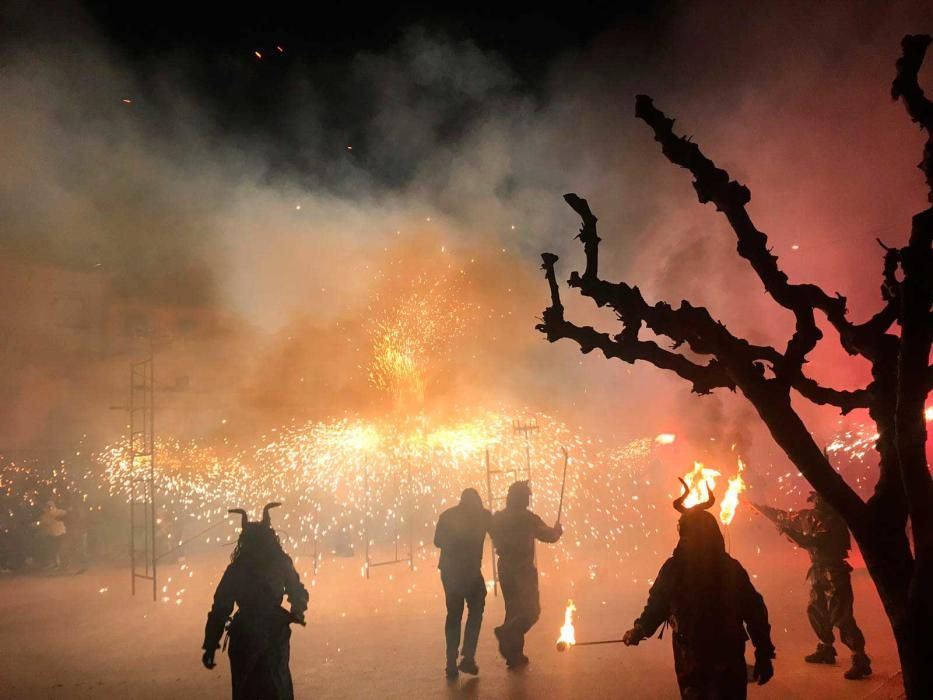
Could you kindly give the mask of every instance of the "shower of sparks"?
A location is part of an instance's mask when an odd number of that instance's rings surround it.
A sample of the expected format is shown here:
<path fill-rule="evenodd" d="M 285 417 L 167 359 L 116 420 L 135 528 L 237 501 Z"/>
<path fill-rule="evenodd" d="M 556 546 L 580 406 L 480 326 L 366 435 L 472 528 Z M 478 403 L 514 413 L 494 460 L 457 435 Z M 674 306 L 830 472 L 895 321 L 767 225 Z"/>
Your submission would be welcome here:
<path fill-rule="evenodd" d="M 467 318 L 473 307 L 460 299 L 459 286 L 444 277 L 431 281 L 422 276 L 413 281 L 410 292 L 400 300 L 394 298 L 385 308 L 379 309 L 383 302 L 378 296 L 369 310 L 379 316 L 371 332 L 373 358 L 369 366 L 369 380 L 374 386 L 391 394 L 399 401 L 412 400 L 416 406 L 423 401 L 425 388 L 430 372 L 447 359 L 452 342 L 464 333 Z"/>
<path fill-rule="evenodd" d="M 520 421 L 537 423 L 527 455 L 525 437 L 514 431 L 515 416 L 504 412 L 476 411 L 441 420 L 421 414 L 376 420 L 349 417 L 339 420 L 291 424 L 271 430 L 253 446 L 211 445 L 162 438 L 156 443 L 157 549 L 161 555 L 232 544 L 238 535 L 237 520 L 226 515 L 227 508 L 244 507 L 256 518 L 267 501 L 284 501 L 273 520 L 284 544 L 304 577 L 313 577 L 341 547 L 360 558 L 367 542 L 375 559 L 384 558 L 399 537 L 406 544 L 410 533 L 416 566 L 435 559 L 435 551 L 429 544 L 438 513 L 456 502 L 463 487 L 477 487 L 489 507 L 500 509 L 509 483 L 525 474 L 527 458 L 531 463 L 535 511 L 548 521 L 556 516 L 563 462 L 562 446 L 566 446 L 578 468 L 567 483 L 563 521 L 567 535 L 561 546 L 538 551 L 551 570 L 568 564 L 590 581 L 601 575 L 598 565 L 579 566 L 598 552 L 619 563 L 643 551 L 656 555 L 669 544 L 660 534 L 668 526 L 671 495 L 662 483 L 676 466 L 661 436 L 638 438 L 622 445 L 608 445 L 547 415 L 525 411 Z M 0 528 L 33 527 L 48 497 L 61 498 L 67 510 L 80 509 L 94 518 L 109 518 L 120 528 L 123 514 L 107 504 L 128 501 L 131 466 L 125 439 L 90 456 L 79 451 L 69 460 L 48 464 L 0 458 Z M 834 436 L 827 449 L 835 468 L 857 489 L 872 489 L 878 473 L 874 426 L 850 425 Z M 783 507 L 799 507 L 809 486 L 798 471 L 764 464 L 750 470 L 757 488 L 777 491 L 766 497 Z M 165 602 L 180 605 L 195 573 L 191 560 L 180 557 L 174 577 L 160 582 Z M 720 520 L 731 523 L 749 471 L 741 460 L 721 500 Z M 722 474 L 698 463 L 684 478 L 692 488 L 688 503 L 705 500 L 705 481 L 714 484 Z M 492 504 L 486 488 L 486 451 L 490 455 Z"/>

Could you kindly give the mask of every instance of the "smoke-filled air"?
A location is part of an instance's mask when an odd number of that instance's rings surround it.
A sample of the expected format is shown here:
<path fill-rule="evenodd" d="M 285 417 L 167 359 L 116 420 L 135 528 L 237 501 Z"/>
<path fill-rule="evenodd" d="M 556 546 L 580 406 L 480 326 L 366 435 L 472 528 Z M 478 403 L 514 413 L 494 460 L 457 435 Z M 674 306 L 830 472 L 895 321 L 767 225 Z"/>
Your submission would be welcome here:
<path fill-rule="evenodd" d="M 0 7 L 0 695 L 11 698 L 584 698 L 922 698 L 933 685 L 924 641 L 931 549 L 926 394 L 930 361 L 930 202 L 933 60 L 922 61 L 933 16 L 925 3 L 663 3 L 545 9 L 356 8 L 128 8 L 93 2 L 11 2 Z"/>

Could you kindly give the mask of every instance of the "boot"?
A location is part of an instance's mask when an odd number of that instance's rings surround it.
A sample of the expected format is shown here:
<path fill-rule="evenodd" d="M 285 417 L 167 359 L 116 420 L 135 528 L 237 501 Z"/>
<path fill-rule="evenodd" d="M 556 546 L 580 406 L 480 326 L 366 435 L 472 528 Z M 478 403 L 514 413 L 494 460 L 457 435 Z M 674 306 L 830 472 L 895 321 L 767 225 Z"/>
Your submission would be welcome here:
<path fill-rule="evenodd" d="M 459 676 L 459 672 L 457 667 L 455 663 L 453 664 L 448 663 L 445 670 L 445 675 L 448 680 L 456 680 Z"/>
<path fill-rule="evenodd" d="M 472 675 L 478 675 L 479 669 L 474 659 L 463 658 L 460 662 L 458 667 L 459 671 Z"/>
<path fill-rule="evenodd" d="M 514 670 L 523 667 L 529 663 L 529 658 L 523 654 L 518 655 L 518 656 L 507 659 L 507 668 L 510 670 Z"/>
<path fill-rule="evenodd" d="M 858 680 L 866 678 L 872 675 L 871 662 L 870 658 L 863 652 L 859 652 L 852 655 L 852 664 L 849 670 L 844 673 L 844 678 L 851 680 Z"/>
<path fill-rule="evenodd" d="M 833 646 L 821 643 L 819 643 L 815 652 L 805 657 L 805 661 L 808 663 L 817 664 L 824 664 L 833 665 L 836 661 L 836 652 Z"/>

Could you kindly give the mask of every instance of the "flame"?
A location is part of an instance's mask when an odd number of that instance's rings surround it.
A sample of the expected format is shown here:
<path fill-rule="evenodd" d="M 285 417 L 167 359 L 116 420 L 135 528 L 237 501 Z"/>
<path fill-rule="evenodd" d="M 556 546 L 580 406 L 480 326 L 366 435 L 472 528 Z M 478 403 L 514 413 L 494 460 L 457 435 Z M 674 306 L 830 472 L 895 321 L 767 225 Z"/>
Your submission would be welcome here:
<path fill-rule="evenodd" d="M 689 508 L 706 500 L 708 496 L 708 486 L 715 489 L 718 480 L 722 475 L 720 471 L 706 467 L 701 462 L 694 462 L 694 469 L 683 477 L 688 486 L 689 492 L 683 506 Z M 745 466 L 744 462 L 738 458 L 738 469 L 736 475 L 728 479 L 728 485 L 725 494 L 719 499 L 720 505 L 720 521 L 728 526 L 734 518 L 739 501 L 739 495 L 747 488 L 742 476 Z"/>
<path fill-rule="evenodd" d="M 924 412 L 925 422 L 929 422 L 933 421 L 933 406 L 929 407 L 926 407 Z"/>
<path fill-rule="evenodd" d="M 706 501 L 709 495 L 707 485 L 715 489 L 717 479 L 722 475 L 719 471 L 706 467 L 700 462 L 694 462 L 694 469 L 683 477 L 688 487 L 689 491 L 687 496 L 683 503 L 684 507 L 689 508 L 697 504 Z"/>
<path fill-rule="evenodd" d="M 569 599 L 565 610 L 564 623 L 560 630 L 560 636 L 557 642 L 559 648 L 562 644 L 564 647 L 576 645 L 575 636 L 575 630 L 573 624 L 573 613 L 576 609 L 572 599 Z"/>
<path fill-rule="evenodd" d="M 739 503 L 739 495 L 746 489 L 746 485 L 742 477 L 742 473 L 745 468 L 745 463 L 738 457 L 738 470 L 735 476 L 729 479 L 727 491 L 721 501 L 720 514 L 720 520 L 725 525 L 729 525 L 732 521 Z"/>
<path fill-rule="evenodd" d="M 676 438 L 675 434 L 669 433 L 660 433 L 655 438 L 655 443 L 662 445 L 669 445 L 674 443 Z"/>

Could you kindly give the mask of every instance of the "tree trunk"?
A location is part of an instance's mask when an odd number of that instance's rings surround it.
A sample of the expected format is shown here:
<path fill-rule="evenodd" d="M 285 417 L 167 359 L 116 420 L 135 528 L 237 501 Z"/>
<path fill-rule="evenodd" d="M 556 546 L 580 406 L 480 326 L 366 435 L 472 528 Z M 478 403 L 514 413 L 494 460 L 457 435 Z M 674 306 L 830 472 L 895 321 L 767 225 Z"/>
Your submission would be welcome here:
<path fill-rule="evenodd" d="M 933 622 L 917 602 L 917 597 L 911 595 L 911 589 L 916 587 L 919 582 L 906 532 L 902 531 L 899 536 L 878 537 L 879 533 L 869 524 L 866 532 L 857 531 L 853 533 L 858 543 L 870 575 L 878 593 L 890 622 L 897 647 L 907 697 L 919 699 L 933 698 L 933 644 L 928 643 L 929 634 L 933 627 Z M 926 591 L 932 590 L 927 582 Z"/>

